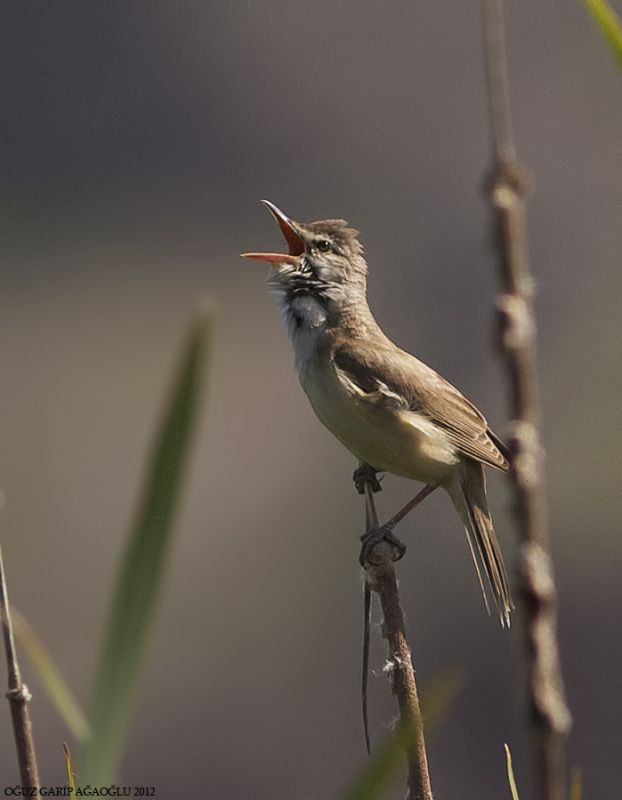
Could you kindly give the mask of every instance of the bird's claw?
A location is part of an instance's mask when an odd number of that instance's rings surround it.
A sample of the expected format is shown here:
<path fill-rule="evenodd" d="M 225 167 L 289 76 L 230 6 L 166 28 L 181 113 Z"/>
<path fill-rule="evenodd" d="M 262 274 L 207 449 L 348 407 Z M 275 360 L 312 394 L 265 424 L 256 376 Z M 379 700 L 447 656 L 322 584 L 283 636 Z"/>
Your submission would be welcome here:
<path fill-rule="evenodd" d="M 368 531 L 360 537 L 362 544 L 359 559 L 360 564 L 365 568 L 369 565 L 376 566 L 382 561 L 371 558 L 374 549 L 376 545 L 383 541 L 389 543 L 396 553 L 395 561 L 400 560 L 404 555 L 406 551 L 406 545 L 393 533 L 392 526 L 387 524 L 379 527 L 375 527 Z"/>
<path fill-rule="evenodd" d="M 356 488 L 359 494 L 365 494 L 365 486 L 368 484 L 374 493 L 380 492 L 382 488 L 379 480 L 377 476 L 377 471 L 371 466 L 367 464 L 362 464 L 353 472 L 353 480 Z"/>

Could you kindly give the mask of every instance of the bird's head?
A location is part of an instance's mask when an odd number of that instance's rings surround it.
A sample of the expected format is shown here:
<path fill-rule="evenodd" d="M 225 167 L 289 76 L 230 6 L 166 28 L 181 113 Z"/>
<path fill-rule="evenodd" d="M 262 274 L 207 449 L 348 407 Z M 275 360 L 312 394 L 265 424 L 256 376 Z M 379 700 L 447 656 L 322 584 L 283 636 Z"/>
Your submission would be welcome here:
<path fill-rule="evenodd" d="M 273 269 L 269 281 L 270 285 L 287 296 L 310 296 L 332 305 L 347 305 L 365 296 L 367 267 L 363 254 L 363 249 L 358 239 L 358 231 L 350 228 L 344 220 L 332 219 L 306 223 L 295 222 L 269 201 L 263 200 L 264 204 L 275 218 L 288 245 L 288 253 L 270 252 L 245 252 L 241 256 L 271 263 Z"/>

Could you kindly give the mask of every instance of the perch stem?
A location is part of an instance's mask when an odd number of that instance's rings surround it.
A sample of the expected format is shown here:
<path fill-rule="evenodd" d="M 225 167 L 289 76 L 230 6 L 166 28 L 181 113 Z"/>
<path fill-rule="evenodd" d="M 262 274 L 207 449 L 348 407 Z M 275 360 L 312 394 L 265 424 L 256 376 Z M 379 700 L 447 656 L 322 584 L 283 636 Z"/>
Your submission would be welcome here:
<path fill-rule="evenodd" d="M 394 547 L 382 540 L 373 549 L 373 563 L 366 566 L 365 578 L 369 589 L 379 597 L 383 615 L 383 634 L 388 646 L 388 659 L 393 693 L 397 701 L 400 719 L 399 726 L 403 739 L 408 768 L 408 789 L 407 800 L 432 800 L 432 796 L 420 705 L 411 654 L 406 635 L 405 619 L 400 600 L 394 562 L 398 555 Z M 367 530 L 379 524 L 371 485 L 366 484 L 365 489 Z"/>

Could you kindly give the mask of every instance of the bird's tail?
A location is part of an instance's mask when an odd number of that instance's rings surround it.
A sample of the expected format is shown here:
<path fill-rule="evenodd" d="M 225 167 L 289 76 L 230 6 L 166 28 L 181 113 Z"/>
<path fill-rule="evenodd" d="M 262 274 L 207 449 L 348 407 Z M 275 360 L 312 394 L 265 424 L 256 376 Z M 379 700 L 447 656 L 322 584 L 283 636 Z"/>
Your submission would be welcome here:
<path fill-rule="evenodd" d="M 468 459 L 464 459 L 452 483 L 448 488 L 453 501 L 464 523 L 470 548 L 487 609 L 490 613 L 486 591 L 482 577 L 481 566 L 484 569 L 500 616 L 502 626 L 510 625 L 510 612 L 513 606 L 502 554 L 497 540 L 487 502 L 484 468 L 480 463 Z"/>

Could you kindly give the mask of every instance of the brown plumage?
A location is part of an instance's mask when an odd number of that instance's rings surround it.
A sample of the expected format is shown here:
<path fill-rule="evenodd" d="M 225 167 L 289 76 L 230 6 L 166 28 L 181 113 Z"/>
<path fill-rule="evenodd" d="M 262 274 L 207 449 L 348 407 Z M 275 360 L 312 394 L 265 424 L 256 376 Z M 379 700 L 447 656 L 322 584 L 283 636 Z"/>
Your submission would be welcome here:
<path fill-rule="evenodd" d="M 405 406 L 411 411 L 421 413 L 447 432 L 454 445 L 466 456 L 489 466 L 506 471 L 510 468 L 508 461 L 499 446 L 499 440 L 490 430 L 486 420 L 479 410 L 445 379 L 424 363 L 397 347 L 380 332 L 381 336 L 367 339 L 363 348 L 357 347 L 355 342 L 347 342 L 335 348 L 333 358 L 337 367 L 345 372 L 365 391 L 372 394 L 378 391 L 378 386 L 383 385 L 402 398 Z"/>
<path fill-rule="evenodd" d="M 487 502 L 484 465 L 504 471 L 510 470 L 504 447 L 479 410 L 453 386 L 428 366 L 396 346 L 379 329 L 370 337 L 369 332 L 362 347 L 355 338 L 339 345 L 339 335 L 332 351 L 333 364 L 361 390 L 361 397 L 372 404 L 421 415 L 444 432 L 461 457 L 458 470 L 452 470 L 450 477 L 438 481 L 450 494 L 465 526 L 472 555 L 485 601 L 488 607 L 480 566 L 484 568 L 503 624 L 509 624 L 509 613 L 512 603 L 502 555 L 497 540 Z M 434 476 L 429 481 L 420 474 L 420 479 L 434 483 Z M 404 477 L 417 477 L 407 473 Z"/>
<path fill-rule="evenodd" d="M 274 268 L 269 284 L 278 292 L 292 341 L 299 380 L 321 422 L 365 465 L 447 490 L 464 524 L 485 600 L 481 569 L 486 573 L 503 625 L 508 623 L 512 604 L 505 568 L 487 503 L 484 466 L 506 471 L 509 467 L 507 450 L 489 427 L 482 413 L 438 373 L 394 344 L 379 327 L 366 301 L 367 266 L 357 232 L 340 219 L 303 224 L 291 220 L 272 204 L 266 203 L 286 238 L 290 253 L 250 253 L 245 255 L 272 263 Z"/>

